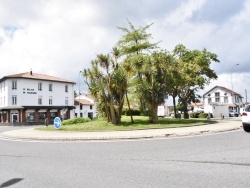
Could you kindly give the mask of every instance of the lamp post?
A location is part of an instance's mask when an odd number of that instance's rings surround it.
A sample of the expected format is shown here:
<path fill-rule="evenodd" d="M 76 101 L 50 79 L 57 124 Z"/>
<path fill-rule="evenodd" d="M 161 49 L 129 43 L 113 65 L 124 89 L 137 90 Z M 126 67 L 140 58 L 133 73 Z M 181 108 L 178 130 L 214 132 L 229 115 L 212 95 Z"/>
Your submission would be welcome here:
<path fill-rule="evenodd" d="M 79 118 L 80 116 L 80 76 L 82 72 L 83 71 L 79 71 L 78 79 L 79 89 L 79 97 L 78 95 L 79 101 L 78 100 L 79 105 Z"/>
<path fill-rule="evenodd" d="M 247 104 L 247 90 L 245 88 L 246 101 Z M 250 82 L 250 77 L 249 76 L 243 76 L 246 77 L 249 79 Z"/>
<path fill-rule="evenodd" d="M 232 99 L 232 103 L 234 103 L 233 96 L 233 88 L 232 75 L 232 69 L 240 64 L 237 64 L 231 67 L 231 88 L 232 86 L 231 90 L 232 88 L 231 95 Z"/>

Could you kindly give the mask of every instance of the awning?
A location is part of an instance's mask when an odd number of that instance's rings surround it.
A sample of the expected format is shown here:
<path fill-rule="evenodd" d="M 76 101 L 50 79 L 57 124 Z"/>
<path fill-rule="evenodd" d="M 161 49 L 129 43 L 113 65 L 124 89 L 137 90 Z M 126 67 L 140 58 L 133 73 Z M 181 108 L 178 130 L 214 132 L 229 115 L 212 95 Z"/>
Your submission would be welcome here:
<path fill-rule="evenodd" d="M 24 107 L 22 106 L 3 106 L 5 107 L 0 107 L 1 112 L 2 111 L 7 110 L 13 110 L 24 109 Z"/>

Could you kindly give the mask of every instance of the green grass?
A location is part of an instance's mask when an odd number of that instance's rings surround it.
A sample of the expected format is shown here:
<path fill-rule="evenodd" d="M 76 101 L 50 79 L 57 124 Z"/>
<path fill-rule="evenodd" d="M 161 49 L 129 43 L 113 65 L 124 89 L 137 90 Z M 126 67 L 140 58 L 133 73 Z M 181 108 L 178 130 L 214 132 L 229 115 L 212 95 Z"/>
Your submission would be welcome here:
<path fill-rule="evenodd" d="M 207 124 L 216 123 L 216 121 L 197 119 L 181 119 L 163 118 L 159 118 L 159 122 L 156 124 L 152 124 L 148 122 L 148 117 L 142 116 L 133 116 L 134 122 L 132 125 L 130 118 L 130 117 L 126 116 L 122 116 L 122 123 L 118 125 L 113 125 L 106 122 L 106 120 L 102 119 L 102 118 L 83 123 L 68 125 L 62 125 L 60 129 L 56 130 L 53 126 L 54 125 L 49 125 L 48 127 L 44 126 L 38 128 L 35 130 L 57 131 L 109 131 L 130 130 L 151 129 L 162 128 L 167 128 L 182 127 L 195 126 Z"/>

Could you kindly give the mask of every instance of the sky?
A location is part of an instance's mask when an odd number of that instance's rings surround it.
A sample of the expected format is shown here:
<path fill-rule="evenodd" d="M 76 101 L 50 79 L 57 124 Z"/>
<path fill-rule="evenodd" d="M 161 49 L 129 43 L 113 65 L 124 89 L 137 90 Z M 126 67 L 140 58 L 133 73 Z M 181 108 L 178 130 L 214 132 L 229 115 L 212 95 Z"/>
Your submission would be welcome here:
<path fill-rule="evenodd" d="M 219 63 L 212 62 L 211 67 L 218 74 L 218 79 L 214 80 L 201 91 L 201 95 L 215 86 L 223 86 L 233 90 L 244 97 L 243 101 L 250 101 L 250 0 L 131 0 L 35 0 L 0 0 L 0 78 L 7 75 L 32 71 L 36 73 L 45 74 L 74 81 L 76 90 L 83 92 L 88 92 L 87 87 L 79 73 L 86 68 L 90 68 L 90 63 L 99 53 L 108 54 L 124 33 L 116 27 L 128 27 L 127 19 L 138 28 L 153 23 L 148 32 L 152 34 L 151 42 L 160 42 L 159 47 L 171 52 L 177 44 L 182 44 L 191 50 L 200 50 L 205 49 L 218 55 Z"/>

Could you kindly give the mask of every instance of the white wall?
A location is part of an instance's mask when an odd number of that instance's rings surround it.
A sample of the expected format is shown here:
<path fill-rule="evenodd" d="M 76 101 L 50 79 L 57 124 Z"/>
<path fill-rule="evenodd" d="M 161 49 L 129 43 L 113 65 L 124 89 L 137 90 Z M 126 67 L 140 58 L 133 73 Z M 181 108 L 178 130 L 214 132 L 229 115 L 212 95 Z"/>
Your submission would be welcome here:
<path fill-rule="evenodd" d="M 81 110 L 79 105 L 74 106 L 76 107 L 75 112 L 77 115 L 77 117 L 81 117 L 80 114 L 81 113 L 82 113 L 82 117 L 88 117 L 88 113 L 93 113 L 93 118 L 97 117 L 96 109 L 96 105 L 97 105 L 95 101 L 93 101 L 95 100 L 91 98 L 86 96 L 85 94 L 81 95 L 75 98 L 78 99 L 84 99 L 90 102 L 91 103 L 93 104 L 91 105 L 87 104 L 83 104 L 82 107 L 82 108 Z M 92 106 L 92 109 L 90 109 L 90 106 Z"/>
<path fill-rule="evenodd" d="M 221 118 L 222 114 L 225 117 L 229 117 L 229 115 L 228 106 L 226 105 L 205 105 L 204 108 L 204 112 L 207 113 L 212 113 L 213 115 L 213 117 L 217 118 Z"/>
<path fill-rule="evenodd" d="M 7 106 L 12 106 L 12 96 L 15 95 L 17 96 L 17 106 L 38 106 L 38 100 L 39 96 L 42 96 L 42 105 L 40 106 L 62 106 L 66 105 L 65 102 L 65 98 L 68 97 L 68 105 L 66 106 L 73 106 L 74 104 L 74 93 L 73 84 L 71 83 L 63 83 L 59 82 L 35 80 L 27 79 L 22 79 L 18 78 L 20 79 L 8 79 L 4 81 L 5 83 L 5 90 L 2 89 L 2 92 L 0 92 L 0 96 L 2 99 L 2 106 Z M 12 80 L 16 80 L 17 82 L 17 89 L 13 90 L 12 87 Z M 38 83 L 42 82 L 42 91 L 38 91 Z M 49 84 L 52 83 L 53 87 L 52 91 L 49 91 Z M 49 105 L 49 98 L 52 97 L 52 105 Z M 65 92 L 65 85 L 68 85 L 68 92 Z M 5 95 L 5 101 L 6 99 L 5 105 L 3 103 L 3 99 Z"/>

